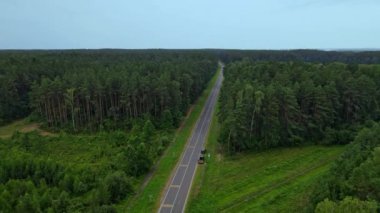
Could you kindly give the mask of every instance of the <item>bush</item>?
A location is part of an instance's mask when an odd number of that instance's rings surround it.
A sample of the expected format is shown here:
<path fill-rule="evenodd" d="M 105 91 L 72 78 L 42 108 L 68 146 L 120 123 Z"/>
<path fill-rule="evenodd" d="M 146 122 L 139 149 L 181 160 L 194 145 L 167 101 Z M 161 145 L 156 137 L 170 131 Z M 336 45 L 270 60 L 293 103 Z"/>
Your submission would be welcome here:
<path fill-rule="evenodd" d="M 348 130 L 337 130 L 329 128 L 327 128 L 325 132 L 325 140 L 324 138 L 323 144 L 330 145 L 347 144 L 353 140 L 355 132 Z"/>
<path fill-rule="evenodd" d="M 326 198 L 335 201 L 341 200 L 349 196 L 354 196 L 363 200 L 368 199 L 373 199 L 380 202 L 380 195 L 379 191 L 380 187 L 379 182 L 380 171 L 378 166 L 380 162 L 380 150 L 375 148 L 380 146 L 380 125 L 376 124 L 369 128 L 364 128 L 358 133 L 353 142 L 348 145 L 346 150 L 334 163 L 327 174 L 316 184 L 311 196 L 311 209 L 314 209 L 317 204 Z"/>
<path fill-rule="evenodd" d="M 53 201 L 53 208 L 55 211 L 56 212 L 66 212 L 69 205 L 69 194 L 67 192 L 63 191 L 58 198 L 58 199 Z"/>
<path fill-rule="evenodd" d="M 111 206 L 107 205 L 103 205 L 101 206 L 94 211 L 96 213 L 115 213 L 117 212 L 115 208 Z"/>
<path fill-rule="evenodd" d="M 316 213 L 376 213 L 377 209 L 377 203 L 374 201 L 362 201 L 358 199 L 350 197 L 346 197 L 343 201 L 335 202 L 331 201 L 328 199 L 326 199 L 318 204 L 315 210 Z"/>
<path fill-rule="evenodd" d="M 117 171 L 109 175 L 105 178 L 101 188 L 98 195 L 100 204 L 106 204 L 115 203 L 123 199 L 129 194 L 133 192 L 133 189 L 132 184 L 130 180 L 124 172 Z"/>

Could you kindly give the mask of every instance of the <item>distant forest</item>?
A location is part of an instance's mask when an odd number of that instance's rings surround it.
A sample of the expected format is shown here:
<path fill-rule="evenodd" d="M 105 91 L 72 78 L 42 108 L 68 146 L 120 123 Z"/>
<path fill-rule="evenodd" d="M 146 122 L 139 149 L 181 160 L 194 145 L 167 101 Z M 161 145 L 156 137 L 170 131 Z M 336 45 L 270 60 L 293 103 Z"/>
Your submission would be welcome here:
<path fill-rule="evenodd" d="M 324 63 L 339 62 L 351 64 L 376 64 L 380 63 L 380 51 L 365 51 L 361 52 L 353 51 L 331 51 L 309 50 L 243 50 L 227 50 L 225 51 L 221 51 L 218 53 L 220 58 L 226 63 L 240 60 L 244 58 L 248 58 L 254 61 L 278 61 L 286 62 L 290 61 L 307 62 Z"/>

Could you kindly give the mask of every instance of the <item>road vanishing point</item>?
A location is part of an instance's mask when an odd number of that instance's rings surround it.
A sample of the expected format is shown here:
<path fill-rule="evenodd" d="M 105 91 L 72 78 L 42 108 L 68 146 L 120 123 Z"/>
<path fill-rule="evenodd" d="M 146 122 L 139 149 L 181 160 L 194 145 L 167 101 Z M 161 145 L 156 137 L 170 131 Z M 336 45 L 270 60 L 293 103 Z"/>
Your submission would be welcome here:
<path fill-rule="evenodd" d="M 208 134 L 212 118 L 212 117 L 223 79 L 223 71 L 224 67 L 221 63 L 221 71 L 213 88 L 208 98 L 200 116 L 198 119 L 189 139 L 188 139 L 186 147 L 179 162 L 173 172 L 172 178 L 170 181 L 170 185 L 167 187 L 158 212 L 161 213 L 181 213 L 185 211 L 187 201 L 198 164 L 198 160 Z"/>

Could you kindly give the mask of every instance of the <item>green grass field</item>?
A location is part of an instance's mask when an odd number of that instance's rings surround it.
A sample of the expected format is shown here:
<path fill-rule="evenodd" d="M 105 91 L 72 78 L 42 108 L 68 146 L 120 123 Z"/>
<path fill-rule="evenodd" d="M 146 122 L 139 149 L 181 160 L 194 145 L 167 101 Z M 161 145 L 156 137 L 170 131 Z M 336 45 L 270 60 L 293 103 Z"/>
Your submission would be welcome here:
<path fill-rule="evenodd" d="M 216 116 L 214 116 L 207 147 L 211 154 L 211 158 L 207 160 L 207 164 L 199 166 L 187 208 L 188 212 L 290 212 L 301 211 L 307 199 L 307 194 L 312 184 L 327 171 L 332 162 L 342 153 L 344 147 L 340 146 L 325 147 L 323 146 L 309 146 L 289 148 L 280 148 L 268 151 L 257 153 L 246 153 L 231 157 L 227 157 L 220 154 L 217 141 L 217 136 L 219 132 L 219 127 Z"/>
<path fill-rule="evenodd" d="M 10 149 L 16 152 L 22 152 L 41 157 L 47 157 L 72 169 L 80 169 L 84 168 L 89 169 L 95 169 L 102 170 L 101 166 L 103 166 L 110 163 L 110 156 L 115 156 L 115 149 L 107 138 L 108 138 L 107 132 L 94 135 L 90 135 L 82 134 L 74 135 L 62 133 L 58 134 L 51 133 L 44 130 L 40 129 L 38 124 L 34 122 L 29 122 L 27 117 L 25 118 L 0 127 L 0 139 L 8 140 L 15 132 L 25 133 L 32 132 L 37 132 L 29 136 L 33 142 L 34 141 L 38 141 L 38 145 L 34 142 L 32 148 L 27 151 L 16 147 L 10 143 L 0 143 L 0 151 Z M 38 137 L 38 135 L 43 136 L 54 136 L 52 137 Z"/>
<path fill-rule="evenodd" d="M 159 207 L 161 195 L 170 177 L 172 171 L 181 155 L 187 141 L 208 97 L 220 71 L 219 69 L 206 88 L 201 96 L 193 106 L 192 110 L 188 116 L 184 121 L 181 127 L 177 132 L 174 141 L 169 146 L 158 163 L 149 182 L 132 199 L 127 200 L 119 205 L 117 208 L 120 212 L 152 212 L 156 211 Z"/>

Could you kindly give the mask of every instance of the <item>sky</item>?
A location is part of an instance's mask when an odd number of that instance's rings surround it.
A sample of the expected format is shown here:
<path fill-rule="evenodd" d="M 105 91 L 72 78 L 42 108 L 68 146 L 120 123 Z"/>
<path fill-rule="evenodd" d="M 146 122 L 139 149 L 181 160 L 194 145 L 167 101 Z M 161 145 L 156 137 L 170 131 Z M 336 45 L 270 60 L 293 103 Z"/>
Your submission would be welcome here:
<path fill-rule="evenodd" d="M 55 49 L 112 48 L 135 49 L 158 48 L 183 49 L 214 48 L 231 49 L 331 49 L 370 48 L 380 48 L 380 0 L 134 0 L 0 0 L 0 49 Z"/>

